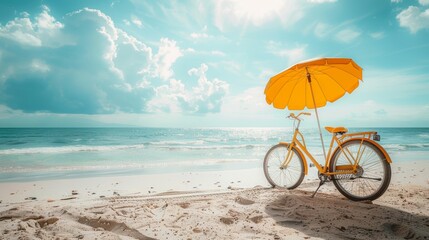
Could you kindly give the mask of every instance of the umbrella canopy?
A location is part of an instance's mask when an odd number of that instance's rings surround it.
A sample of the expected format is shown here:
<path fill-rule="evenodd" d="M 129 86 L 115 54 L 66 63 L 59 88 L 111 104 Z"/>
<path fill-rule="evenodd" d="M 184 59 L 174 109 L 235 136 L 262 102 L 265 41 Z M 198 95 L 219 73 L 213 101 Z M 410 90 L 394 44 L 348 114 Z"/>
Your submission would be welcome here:
<path fill-rule="evenodd" d="M 272 104 L 275 108 L 282 109 L 287 108 L 290 110 L 301 110 L 306 107 L 311 109 L 325 106 L 327 101 L 333 102 L 342 97 L 346 92 L 351 93 L 359 86 L 359 80 L 362 80 L 362 68 L 355 63 L 352 59 L 344 58 L 322 58 L 299 63 L 272 77 L 266 86 L 265 90 L 266 100 L 268 104 Z"/>
<path fill-rule="evenodd" d="M 344 58 L 322 58 L 299 63 L 280 73 L 272 77 L 267 84 L 264 92 L 266 96 L 266 100 L 268 104 L 272 104 L 276 108 L 283 109 L 287 107 L 290 110 L 301 110 L 306 107 L 315 110 L 323 152 L 326 160 L 326 155 L 317 108 L 325 106 L 327 101 L 334 102 L 343 96 L 345 92 L 352 93 L 359 85 L 359 80 L 362 80 L 362 68 L 355 63 L 352 59 Z"/>

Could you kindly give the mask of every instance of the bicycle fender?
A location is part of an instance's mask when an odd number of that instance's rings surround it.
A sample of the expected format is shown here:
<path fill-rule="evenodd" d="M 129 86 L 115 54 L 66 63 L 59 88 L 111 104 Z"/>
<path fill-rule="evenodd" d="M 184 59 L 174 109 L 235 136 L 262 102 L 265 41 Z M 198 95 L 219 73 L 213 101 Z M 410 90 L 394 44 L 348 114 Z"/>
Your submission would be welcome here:
<path fill-rule="evenodd" d="M 392 161 L 389 155 L 383 147 L 378 143 L 373 140 L 366 138 L 352 138 L 345 141 L 344 140 L 343 144 L 349 141 L 354 140 L 361 140 L 372 143 L 375 146 L 382 152 L 387 162 L 390 164 L 392 163 Z M 336 148 L 335 150 L 337 150 Z"/>
<path fill-rule="evenodd" d="M 303 159 L 304 170 L 304 174 L 307 175 L 308 175 L 308 166 L 305 156 L 304 158 L 304 154 L 297 148 L 293 146 L 292 147 L 300 154 L 302 161 Z M 289 146 L 289 143 L 285 142 L 279 142 L 279 144 L 287 146 Z"/>

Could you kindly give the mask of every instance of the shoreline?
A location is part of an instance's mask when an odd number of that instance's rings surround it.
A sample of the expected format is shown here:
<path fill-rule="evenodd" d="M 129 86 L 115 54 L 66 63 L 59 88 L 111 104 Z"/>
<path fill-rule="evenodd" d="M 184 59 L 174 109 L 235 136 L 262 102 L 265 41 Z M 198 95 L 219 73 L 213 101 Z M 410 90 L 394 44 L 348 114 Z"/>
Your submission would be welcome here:
<path fill-rule="evenodd" d="M 81 200 L 98 199 L 103 196 L 108 197 L 126 195 L 151 195 L 163 192 L 182 191 L 204 191 L 223 190 L 253 187 L 259 185 L 268 187 L 262 169 L 256 168 L 254 169 L 221 171 L 191 172 L 144 175 L 116 176 L 81 178 L 50 180 L 46 180 L 27 182 L 4 182 L 0 183 L 0 199 L 4 203 L 22 202 L 27 198 L 35 198 L 40 201 L 55 200 L 74 197 Z"/>
<path fill-rule="evenodd" d="M 205 192 L 252 188 L 256 186 L 266 187 L 270 187 L 264 176 L 262 168 L 251 168 L 253 169 L 235 170 L 168 173 L 121 176 L 99 176 L 80 178 L 71 178 L 34 181 L 0 182 L 0 199 L 1 203 L 5 203 L 24 202 L 26 198 L 33 199 L 40 201 L 45 201 L 49 200 L 53 201 L 68 198 L 84 200 L 115 196 L 132 195 L 152 195 L 164 192 L 181 191 L 185 192 L 190 191 L 196 191 Z M 392 175 L 391 184 L 400 185 L 414 185 L 429 189 L 429 161 L 411 161 L 409 162 L 391 163 Z M 309 173 L 305 178 L 299 189 L 309 185 L 313 185 L 318 182 L 317 173 L 317 168 L 309 168 Z"/>
<path fill-rule="evenodd" d="M 258 168 L 262 163 L 263 157 L 260 159 L 253 159 L 249 160 L 239 159 L 230 159 L 223 165 L 224 160 L 220 159 L 213 160 L 211 161 L 219 164 L 211 166 L 211 162 L 207 165 L 201 164 L 201 160 L 193 160 L 185 161 L 185 165 L 180 162 L 174 162 L 175 166 L 168 166 L 169 162 L 155 163 L 149 163 L 149 165 L 159 165 L 159 167 L 140 167 L 146 165 L 144 164 L 133 166 L 117 166 L 113 165 L 99 166 L 85 166 L 81 168 L 78 166 L 66 168 L 61 167 L 53 169 L 43 170 L 44 169 L 29 171 L 22 170 L 14 171 L 4 171 L 0 173 L 0 184 L 7 183 L 20 183 L 70 179 L 70 180 L 83 178 L 116 177 L 130 176 L 153 175 L 160 175 L 193 172 L 212 172 L 221 171 L 218 169 L 229 169 L 236 171 Z M 392 167 L 398 164 L 400 165 L 412 163 L 425 164 L 428 151 L 406 151 L 402 152 L 395 152 L 390 154 L 393 162 Z M 164 168 L 175 168 L 179 166 L 179 171 L 175 172 L 168 170 Z M 319 162 L 323 162 L 322 155 L 316 155 L 315 157 Z M 250 164 L 254 166 L 248 166 L 242 168 L 237 164 Z M 189 167 L 188 171 L 183 170 L 185 166 Z M 310 163 L 309 158 L 306 163 Z M 204 167 L 199 169 L 197 166 Z M 194 163 L 198 165 L 191 165 Z M 12 178 L 14 180 L 8 180 Z"/>

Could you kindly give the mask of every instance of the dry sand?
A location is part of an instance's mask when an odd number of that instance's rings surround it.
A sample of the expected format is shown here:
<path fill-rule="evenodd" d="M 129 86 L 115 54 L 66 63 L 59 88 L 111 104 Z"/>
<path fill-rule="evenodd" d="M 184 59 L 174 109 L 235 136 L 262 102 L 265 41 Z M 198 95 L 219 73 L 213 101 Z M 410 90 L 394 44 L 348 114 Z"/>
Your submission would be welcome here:
<path fill-rule="evenodd" d="M 392 165 L 392 182 L 387 192 L 375 202 L 353 202 L 346 199 L 336 191 L 332 184 L 324 185 L 314 199 L 309 197 L 315 189 L 318 182 L 306 180 L 298 189 L 290 191 L 268 188 L 262 174 L 257 170 L 234 171 L 122 177 L 60 180 L 29 183 L 0 183 L 0 239 L 181 239 L 429 239 L 429 165 L 427 161 L 421 161 L 414 163 Z M 33 196 L 37 200 L 24 200 Z"/>

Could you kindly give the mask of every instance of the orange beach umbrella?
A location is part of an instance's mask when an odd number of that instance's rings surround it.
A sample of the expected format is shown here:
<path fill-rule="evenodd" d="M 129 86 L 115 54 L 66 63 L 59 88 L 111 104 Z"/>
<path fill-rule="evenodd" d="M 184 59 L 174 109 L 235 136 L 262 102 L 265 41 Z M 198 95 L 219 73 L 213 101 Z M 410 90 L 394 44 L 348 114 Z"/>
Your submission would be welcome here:
<path fill-rule="evenodd" d="M 314 109 L 314 101 L 317 108 L 325 106 L 327 101 L 333 102 L 343 96 L 346 92 L 350 93 L 357 88 L 362 77 L 362 68 L 355 63 L 352 59 L 340 58 L 323 58 L 299 63 L 272 77 L 266 86 L 265 90 L 266 100 L 268 104 L 272 104 L 276 108 L 283 109 L 287 107 L 290 110 L 301 110 L 305 108 Z"/>
<path fill-rule="evenodd" d="M 359 86 L 359 80 L 362 80 L 362 68 L 351 59 L 345 58 L 320 58 L 299 63 L 272 77 L 267 84 L 264 92 L 266 96 L 267 103 L 279 109 L 283 109 L 287 107 L 290 110 L 301 110 L 305 108 L 315 109 L 323 150 L 324 151 L 323 141 L 320 128 L 320 124 L 317 109 L 326 105 L 326 102 L 334 102 L 343 96 L 346 92 L 351 93 Z"/>

